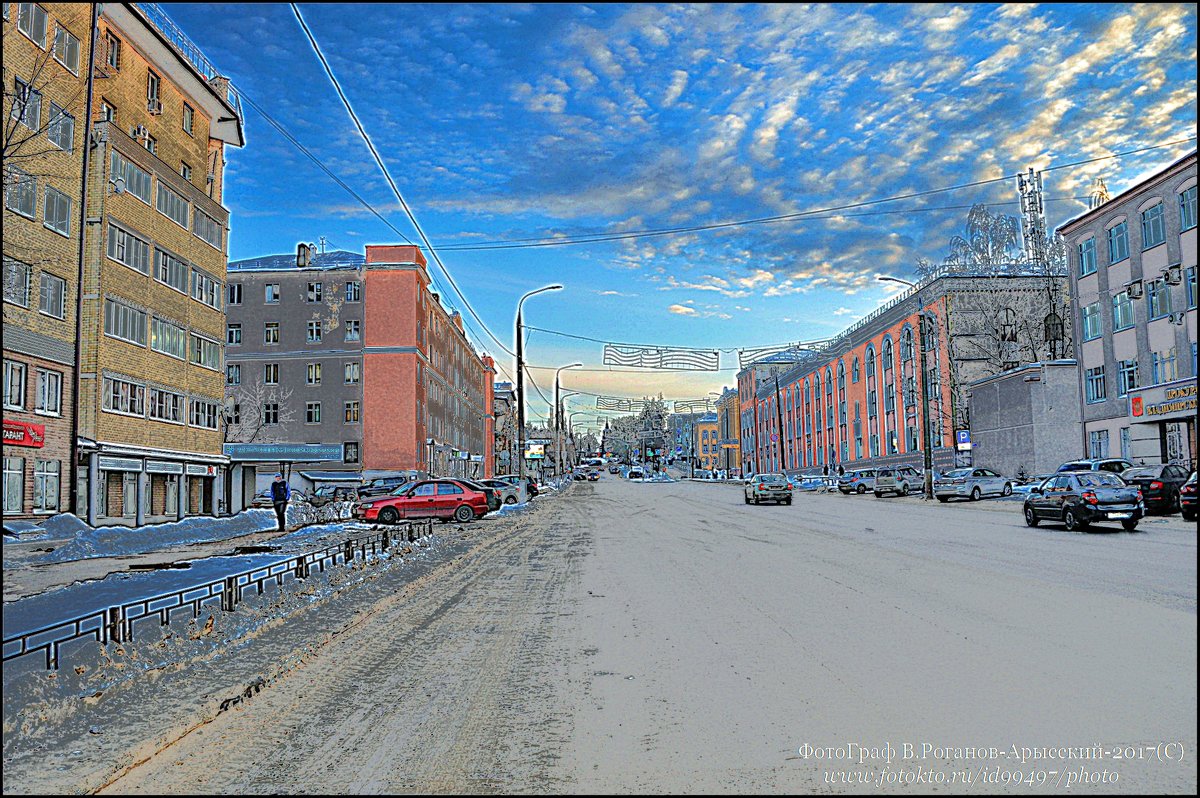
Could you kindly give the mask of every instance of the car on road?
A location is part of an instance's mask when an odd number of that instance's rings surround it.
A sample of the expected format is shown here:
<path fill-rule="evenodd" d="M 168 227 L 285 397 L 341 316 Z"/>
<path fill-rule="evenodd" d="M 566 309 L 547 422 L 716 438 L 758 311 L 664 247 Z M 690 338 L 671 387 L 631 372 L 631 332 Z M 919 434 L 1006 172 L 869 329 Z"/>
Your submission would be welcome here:
<path fill-rule="evenodd" d="M 587 476 L 588 481 L 599 481 L 600 477 L 600 471 L 594 470 L 589 472 Z"/>
<path fill-rule="evenodd" d="M 755 474 L 744 486 L 744 499 L 746 504 L 759 504 L 766 500 L 789 505 L 792 504 L 793 488 L 791 483 L 785 475 L 780 473 Z"/>
<path fill-rule="evenodd" d="M 906 496 L 911 492 L 918 489 L 923 485 L 922 476 L 916 469 L 908 466 L 885 468 L 879 469 L 876 475 L 873 491 L 876 498 L 880 498 L 887 493 L 894 493 L 901 496 Z"/>
<path fill-rule="evenodd" d="M 1157 510 L 1167 514 L 1173 513 L 1180 509 L 1181 489 L 1188 480 L 1189 472 L 1185 467 L 1173 464 L 1141 466 L 1122 472 L 1121 476 L 1128 483 L 1137 485 L 1141 490 L 1148 510 Z"/>
<path fill-rule="evenodd" d="M 536 479 L 530 476 L 524 477 L 526 489 L 530 498 L 536 497 L 539 492 L 539 486 Z M 510 475 L 500 475 L 495 478 L 515 485 L 522 479 L 517 475 Z"/>
<path fill-rule="evenodd" d="M 429 475 L 424 472 L 414 470 L 372 479 L 364 485 L 358 487 L 357 490 L 360 497 L 375 496 L 387 494 L 391 492 L 402 485 L 421 479 L 429 479 Z"/>
<path fill-rule="evenodd" d="M 404 519 L 435 517 L 445 521 L 469 522 L 486 514 L 489 510 L 488 499 L 485 494 L 451 479 L 419 480 L 398 493 L 363 500 L 358 506 L 355 513 L 356 517 L 369 521 L 392 524 Z"/>
<path fill-rule="evenodd" d="M 349 486 L 324 485 L 317 488 L 312 494 L 309 500 L 314 507 L 321 507 L 331 503 L 358 500 L 357 487 Z"/>
<path fill-rule="evenodd" d="M 620 467 L 617 465 L 610 465 L 608 468 L 608 473 L 613 475 L 620 474 Z"/>
<path fill-rule="evenodd" d="M 514 505 L 526 501 L 527 491 L 520 485 L 493 478 L 480 481 L 482 485 L 495 489 L 499 492 L 502 503 L 506 505 Z"/>
<path fill-rule="evenodd" d="M 971 468 L 967 467 L 948 470 L 935 476 L 933 487 L 933 492 L 938 501 L 944 503 L 953 498 L 965 498 L 975 502 L 986 495 L 1009 496 L 1013 491 L 1013 480 L 987 468 Z"/>
<path fill-rule="evenodd" d="M 1025 500 L 1023 510 L 1026 524 L 1034 528 L 1042 521 L 1062 522 L 1069 531 L 1086 531 L 1092 523 L 1119 522 L 1126 531 L 1134 531 L 1145 512 L 1142 492 L 1135 486 L 1129 485 L 1119 476 L 1109 471 L 1077 471 L 1059 473 L 1040 487 L 1035 488 Z"/>
<path fill-rule="evenodd" d="M 1066 462 L 1058 468 L 1056 472 L 1089 471 L 1108 471 L 1119 475 L 1123 472 L 1135 466 L 1131 461 L 1121 458 L 1102 458 L 1098 459 L 1084 459 Z"/>
<path fill-rule="evenodd" d="M 1197 520 L 1197 501 L 1198 497 L 1197 488 L 1197 474 L 1194 470 L 1188 480 L 1180 489 L 1180 510 L 1182 518 L 1186 521 L 1191 522 Z"/>
<path fill-rule="evenodd" d="M 631 480 L 641 480 L 645 479 L 645 473 L 640 466 L 631 466 L 626 477 Z"/>
<path fill-rule="evenodd" d="M 874 488 L 876 473 L 876 469 L 857 469 L 846 471 L 838 480 L 838 490 L 842 493 L 848 495 L 854 493 L 861 495 Z"/>
<path fill-rule="evenodd" d="M 447 478 L 473 490 L 483 493 L 487 497 L 488 507 L 488 512 L 493 512 L 499 509 L 502 503 L 502 499 L 499 490 L 493 487 L 487 486 L 475 480 L 458 477 L 452 477 Z"/>

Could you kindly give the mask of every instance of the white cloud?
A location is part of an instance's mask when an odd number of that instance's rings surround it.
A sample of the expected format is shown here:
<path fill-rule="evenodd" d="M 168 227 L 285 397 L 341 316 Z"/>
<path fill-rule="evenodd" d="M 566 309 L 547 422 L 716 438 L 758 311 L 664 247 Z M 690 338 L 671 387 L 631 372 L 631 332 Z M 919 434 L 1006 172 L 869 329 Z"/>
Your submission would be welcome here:
<path fill-rule="evenodd" d="M 681 70 L 675 70 L 673 73 L 672 81 L 663 100 L 664 107 L 670 107 L 682 94 L 687 85 L 689 78 L 688 72 Z"/>
<path fill-rule="evenodd" d="M 681 315 L 696 315 L 697 313 L 696 309 L 688 306 L 687 305 L 673 304 L 666 309 L 671 313 Z"/>

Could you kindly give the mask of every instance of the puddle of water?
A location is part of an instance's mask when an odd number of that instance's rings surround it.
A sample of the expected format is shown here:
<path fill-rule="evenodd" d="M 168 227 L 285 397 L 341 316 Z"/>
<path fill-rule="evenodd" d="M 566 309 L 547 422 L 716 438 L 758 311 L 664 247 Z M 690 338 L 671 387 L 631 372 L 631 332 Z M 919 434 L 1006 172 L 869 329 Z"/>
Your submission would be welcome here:
<path fill-rule="evenodd" d="M 191 569 L 191 565 L 187 563 L 179 563 L 170 562 L 166 563 L 147 563 L 129 564 L 128 570 L 139 571 L 166 570 L 174 569 L 175 570 Z"/>

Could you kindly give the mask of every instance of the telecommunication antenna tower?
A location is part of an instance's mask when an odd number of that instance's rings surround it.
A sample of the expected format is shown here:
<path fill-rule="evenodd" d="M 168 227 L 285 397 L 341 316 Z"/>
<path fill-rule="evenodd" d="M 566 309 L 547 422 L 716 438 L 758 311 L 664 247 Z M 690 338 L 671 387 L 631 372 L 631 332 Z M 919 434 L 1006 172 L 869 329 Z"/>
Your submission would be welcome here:
<path fill-rule="evenodd" d="M 1022 232 L 1026 259 L 1029 263 L 1039 267 L 1046 267 L 1048 240 L 1044 210 L 1042 181 L 1041 174 L 1030 167 L 1026 174 L 1017 174 L 1022 220 Z"/>

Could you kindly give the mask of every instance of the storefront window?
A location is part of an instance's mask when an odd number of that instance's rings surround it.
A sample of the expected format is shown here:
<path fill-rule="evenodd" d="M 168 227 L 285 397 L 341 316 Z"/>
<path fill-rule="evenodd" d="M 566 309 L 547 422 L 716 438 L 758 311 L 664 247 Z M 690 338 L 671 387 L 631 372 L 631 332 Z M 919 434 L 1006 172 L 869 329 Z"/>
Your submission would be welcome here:
<path fill-rule="evenodd" d="M 8 513 L 23 513 L 24 458 L 6 457 L 3 460 L 3 512 Z"/>

